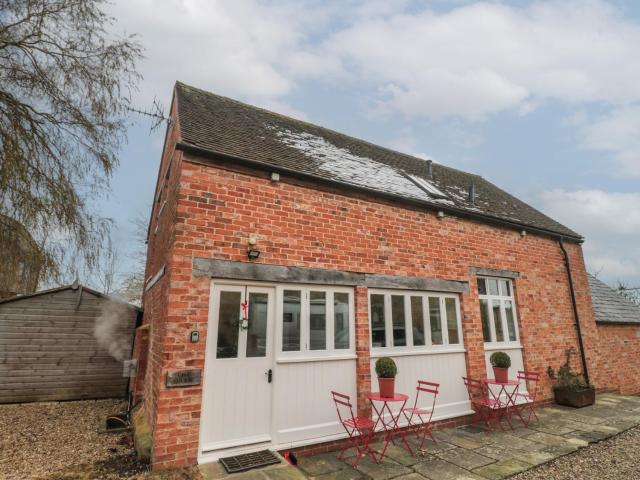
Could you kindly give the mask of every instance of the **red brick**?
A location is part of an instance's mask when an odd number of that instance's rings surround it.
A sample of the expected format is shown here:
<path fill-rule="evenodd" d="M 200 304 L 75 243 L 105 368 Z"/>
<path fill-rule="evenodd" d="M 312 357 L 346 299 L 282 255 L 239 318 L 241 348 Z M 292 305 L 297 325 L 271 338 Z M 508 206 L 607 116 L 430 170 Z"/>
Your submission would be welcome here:
<path fill-rule="evenodd" d="M 566 272 L 558 243 L 555 239 L 531 233 L 523 238 L 518 231 L 450 216 L 440 219 L 434 213 L 358 194 L 307 183 L 282 176 L 281 182 L 271 182 L 266 174 L 227 164 L 207 166 L 190 162 L 196 159 L 173 149 L 179 136 L 179 124 L 173 121 L 167 137 L 152 214 L 145 279 L 153 277 L 164 265 L 165 275 L 144 294 L 145 329 L 137 332 L 134 353 L 139 362 L 138 375 L 133 383 L 136 397 L 144 396 L 144 408 L 154 432 L 155 442 L 152 461 L 155 468 L 188 464 L 197 458 L 197 440 L 202 388 L 165 389 L 166 373 L 181 368 L 203 368 L 207 333 L 210 279 L 193 275 L 191 268 L 194 256 L 245 262 L 249 235 L 257 237 L 261 256 L 255 263 L 301 266 L 383 274 L 439 278 L 469 282 L 470 292 L 459 296 L 468 375 L 485 376 L 485 357 L 475 276 L 468 271 L 470 266 L 518 271 L 521 275 L 514 283 L 525 369 L 545 372 L 548 366 L 560 366 L 565 348 L 578 346 Z M 580 244 L 566 243 L 572 266 L 588 361 L 596 386 L 627 392 L 640 392 L 640 383 L 628 377 L 639 368 L 635 330 L 618 327 L 596 327 Z M 357 403 L 360 415 L 370 413 L 364 394 L 371 389 L 367 288 L 356 287 Z M 550 380 L 543 374 L 543 400 L 548 401 L 552 395 Z M 189 332 L 199 330 L 200 343 L 189 343 Z M 173 445 L 184 445 L 185 450 L 174 454 L 165 449 Z M 320 451 L 328 446 L 309 446 L 299 451 Z M 468 418 L 450 420 L 450 426 L 466 422 Z"/>

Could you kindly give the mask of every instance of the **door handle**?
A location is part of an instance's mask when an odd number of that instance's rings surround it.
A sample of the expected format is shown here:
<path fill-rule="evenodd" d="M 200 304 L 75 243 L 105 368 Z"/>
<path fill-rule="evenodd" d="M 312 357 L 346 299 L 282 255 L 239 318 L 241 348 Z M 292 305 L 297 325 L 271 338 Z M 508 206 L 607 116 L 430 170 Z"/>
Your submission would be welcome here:
<path fill-rule="evenodd" d="M 273 374 L 272 369 L 269 369 L 266 373 L 265 371 L 265 375 L 267 375 L 267 379 L 268 383 L 272 383 Z"/>

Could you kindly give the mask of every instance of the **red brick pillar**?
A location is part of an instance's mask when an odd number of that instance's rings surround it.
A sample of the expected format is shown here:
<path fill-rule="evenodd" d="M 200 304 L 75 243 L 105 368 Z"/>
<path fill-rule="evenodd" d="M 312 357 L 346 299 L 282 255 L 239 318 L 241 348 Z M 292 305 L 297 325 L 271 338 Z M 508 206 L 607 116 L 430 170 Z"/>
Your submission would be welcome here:
<path fill-rule="evenodd" d="M 134 349 L 132 357 L 137 360 L 137 367 L 135 376 L 130 383 L 130 389 L 134 395 L 134 403 L 138 402 L 144 394 L 144 383 L 146 375 L 149 344 L 149 324 L 145 324 L 137 328 L 135 334 Z"/>
<path fill-rule="evenodd" d="M 467 375 L 474 378 L 486 378 L 486 366 L 483 335 L 476 278 L 471 276 L 469 284 L 470 286 L 470 293 L 461 295 L 461 307 L 462 325 L 466 355 L 466 365 Z"/>
<path fill-rule="evenodd" d="M 166 379 L 169 372 L 194 369 L 203 371 L 204 367 L 209 308 L 210 279 L 206 277 L 181 276 L 180 268 L 190 268 L 191 259 L 173 259 L 172 282 L 168 298 L 168 309 L 172 314 L 167 316 L 163 341 L 162 367 L 157 378 L 158 388 L 152 462 L 153 469 L 161 468 L 192 465 L 197 463 L 203 383 L 196 386 L 170 388 L 166 386 Z M 190 342 L 190 332 L 195 330 L 200 331 L 200 340 L 196 343 Z"/>
<path fill-rule="evenodd" d="M 370 352 L 369 310 L 368 303 L 368 287 L 356 287 L 355 294 L 355 322 L 356 338 L 357 372 L 357 405 L 358 415 L 365 416 L 369 416 L 371 411 L 370 403 L 366 397 L 366 394 L 371 391 Z"/>

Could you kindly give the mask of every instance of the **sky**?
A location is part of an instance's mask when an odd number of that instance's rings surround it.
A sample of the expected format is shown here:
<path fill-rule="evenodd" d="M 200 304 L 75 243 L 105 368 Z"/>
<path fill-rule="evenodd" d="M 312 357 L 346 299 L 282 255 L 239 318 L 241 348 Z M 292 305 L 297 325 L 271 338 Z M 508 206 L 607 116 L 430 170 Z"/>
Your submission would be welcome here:
<path fill-rule="evenodd" d="M 587 269 L 613 285 L 619 280 L 634 288 L 640 284 L 640 1 L 483 1 L 313 1 L 115 0 L 107 11 L 116 18 L 115 31 L 138 34 L 146 55 L 139 65 L 143 78 L 133 104 L 147 110 L 155 97 L 169 110 L 173 84 L 178 81 L 315 123 L 365 140 L 480 175 L 583 235 Z M 123 253 L 131 248 L 131 217 L 150 211 L 165 129 L 150 131 L 151 121 L 132 113 L 127 144 L 121 151 L 120 165 L 111 179 L 111 194 L 96 200 L 95 210 L 115 221 L 114 239 Z"/>

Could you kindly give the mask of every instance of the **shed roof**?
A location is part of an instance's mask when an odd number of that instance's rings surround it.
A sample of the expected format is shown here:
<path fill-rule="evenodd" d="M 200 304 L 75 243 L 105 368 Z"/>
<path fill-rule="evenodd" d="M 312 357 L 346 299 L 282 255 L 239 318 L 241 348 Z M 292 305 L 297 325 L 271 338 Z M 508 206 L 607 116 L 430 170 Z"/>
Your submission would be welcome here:
<path fill-rule="evenodd" d="M 353 187 L 423 204 L 428 207 L 467 214 L 481 219 L 497 221 L 514 226 L 530 227 L 554 235 L 581 241 L 582 237 L 576 232 L 552 219 L 478 175 L 468 173 L 433 162 L 430 176 L 426 160 L 392 150 L 315 125 L 249 105 L 177 82 L 175 91 L 181 138 L 178 147 L 184 150 L 202 151 L 233 158 L 247 160 L 264 167 L 280 168 L 337 184 Z M 473 184 L 475 192 L 474 198 L 471 202 L 469 191 Z"/>
<path fill-rule="evenodd" d="M 73 283 L 75 284 L 67 285 L 54 288 L 43 290 L 29 294 L 24 295 L 20 295 L 0 300 L 0 305 L 12 302 L 16 302 L 27 299 L 39 296 L 67 290 L 75 290 L 82 289 L 83 292 L 86 292 L 101 298 L 120 303 L 130 308 L 140 311 L 141 309 L 135 305 L 131 304 L 120 299 L 97 291 L 82 285 Z"/>
<path fill-rule="evenodd" d="M 636 305 L 618 293 L 606 284 L 589 273 L 588 278 L 594 311 L 596 316 L 596 322 L 606 324 L 640 324 L 640 306 Z"/>

